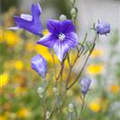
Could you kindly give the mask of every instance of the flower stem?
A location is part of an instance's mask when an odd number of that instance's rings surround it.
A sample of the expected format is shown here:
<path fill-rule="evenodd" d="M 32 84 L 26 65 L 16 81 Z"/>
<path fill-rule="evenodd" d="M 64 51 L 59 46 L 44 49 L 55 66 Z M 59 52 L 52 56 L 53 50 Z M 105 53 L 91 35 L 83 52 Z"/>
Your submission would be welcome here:
<path fill-rule="evenodd" d="M 55 78 L 56 80 L 56 67 L 54 54 L 52 52 L 52 56 L 54 68 Z"/>
<path fill-rule="evenodd" d="M 86 33 L 83 41 L 81 45 L 80 43 L 81 47 L 80 50 L 77 46 L 77 55 L 75 59 L 73 64 L 71 65 L 69 57 L 69 54 L 68 57 L 69 68 L 70 67 L 69 73 L 67 78 L 66 87 L 67 88 L 70 78 L 72 70 L 72 69 L 76 63 L 78 59 L 78 57 L 79 59 L 82 54 L 84 50 L 84 47 L 83 46 L 87 37 L 87 33 Z"/>
<path fill-rule="evenodd" d="M 85 95 L 83 95 L 82 100 L 82 104 L 79 116 L 78 120 L 82 119 L 81 118 L 81 115 L 84 108 L 85 102 Z"/>
<path fill-rule="evenodd" d="M 66 88 L 68 90 L 77 82 L 83 71 L 85 67 L 90 56 L 95 47 L 96 43 L 97 35 L 96 33 L 93 43 L 93 45 L 90 51 L 89 52 L 89 53 L 81 69 L 81 70 L 76 78 L 71 84 L 71 85 Z"/>
<path fill-rule="evenodd" d="M 57 87 L 57 85 L 59 78 L 61 75 L 64 68 L 64 62 L 61 63 L 61 68 L 59 73 L 56 79 L 55 87 Z"/>

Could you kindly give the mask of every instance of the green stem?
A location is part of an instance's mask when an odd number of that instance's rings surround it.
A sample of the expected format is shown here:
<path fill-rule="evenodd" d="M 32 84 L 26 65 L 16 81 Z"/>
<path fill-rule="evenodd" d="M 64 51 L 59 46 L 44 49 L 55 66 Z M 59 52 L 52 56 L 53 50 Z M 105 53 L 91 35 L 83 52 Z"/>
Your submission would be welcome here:
<path fill-rule="evenodd" d="M 76 78 L 71 84 L 71 85 L 66 88 L 68 90 L 77 82 L 83 71 L 86 65 L 89 58 L 91 54 L 94 49 L 96 43 L 97 35 L 96 33 L 93 43 L 93 45 L 90 51 L 89 52 L 89 53 L 81 69 L 81 70 Z"/>
<path fill-rule="evenodd" d="M 54 68 L 55 80 L 56 78 L 56 66 L 55 61 L 54 54 L 52 54 L 53 64 Z"/>
<path fill-rule="evenodd" d="M 42 98 L 43 110 L 43 120 L 46 120 L 46 109 L 45 100 L 46 99 Z"/>
<path fill-rule="evenodd" d="M 57 84 L 60 76 L 61 76 L 64 66 L 64 62 L 61 63 L 61 68 L 59 73 L 56 79 L 55 87 L 57 87 Z"/>
<path fill-rule="evenodd" d="M 85 102 L 85 96 L 83 96 L 82 100 L 82 104 L 79 116 L 78 120 L 82 119 L 81 118 L 81 115 L 84 108 Z"/>

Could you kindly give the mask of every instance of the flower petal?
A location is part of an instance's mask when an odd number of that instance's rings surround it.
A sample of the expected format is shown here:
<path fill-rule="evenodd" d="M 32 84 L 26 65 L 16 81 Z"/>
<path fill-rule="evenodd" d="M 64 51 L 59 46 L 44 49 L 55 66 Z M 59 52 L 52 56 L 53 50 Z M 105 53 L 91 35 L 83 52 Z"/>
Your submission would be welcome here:
<path fill-rule="evenodd" d="M 58 34 L 62 32 L 61 29 L 61 22 L 57 20 L 53 20 L 51 19 L 47 21 L 47 27 L 49 31 L 50 32 L 54 34 Z"/>
<path fill-rule="evenodd" d="M 62 32 L 64 33 L 75 32 L 75 27 L 72 21 L 73 20 L 66 20 L 62 21 Z"/>
<path fill-rule="evenodd" d="M 9 28 L 9 29 L 16 30 L 19 28 L 22 28 L 30 32 L 40 36 L 42 35 L 43 27 L 42 29 L 42 24 L 40 20 L 40 15 L 42 11 L 40 5 L 38 4 L 34 5 L 34 3 L 31 7 L 31 10 L 32 16 L 28 14 L 21 14 L 20 18 L 19 16 L 16 16 L 14 17 L 16 25 L 18 26 L 14 27 Z"/>
<path fill-rule="evenodd" d="M 31 9 L 31 13 L 33 17 L 35 17 L 40 16 L 40 15 L 42 12 L 42 10 L 39 4 L 39 3 L 35 4 L 32 4 Z"/>
<path fill-rule="evenodd" d="M 68 47 L 73 48 L 77 46 L 77 41 L 78 37 L 76 33 L 72 32 L 67 34 L 66 33 L 66 37 L 65 42 L 70 46 Z"/>
<path fill-rule="evenodd" d="M 53 47 L 55 52 L 57 56 L 60 61 L 61 63 L 64 58 L 66 53 L 68 52 L 69 48 L 68 44 L 65 42 L 59 41 L 55 43 L 54 47 Z"/>
<path fill-rule="evenodd" d="M 47 63 L 45 59 L 39 54 L 35 56 L 31 59 L 31 65 L 32 69 L 33 69 L 37 72 L 43 77 L 45 77 L 45 76 L 47 69 Z"/>
<path fill-rule="evenodd" d="M 29 21 L 17 16 L 14 17 L 16 25 L 20 28 L 22 28 L 29 31 L 30 32 L 31 32 L 37 35 L 41 35 L 40 34 L 42 30 L 42 28 L 41 25 L 42 27 L 40 20 L 39 23 L 37 19 L 36 21 L 31 20 L 33 21 Z"/>
<path fill-rule="evenodd" d="M 54 45 L 58 40 L 55 36 L 50 33 L 46 35 L 36 42 L 39 44 L 46 46 L 50 48 L 52 48 Z"/>
<path fill-rule="evenodd" d="M 28 14 L 21 14 L 21 18 L 23 18 L 23 19 L 28 21 L 32 21 L 32 16 Z"/>
<path fill-rule="evenodd" d="M 19 27 L 16 26 L 8 28 L 8 30 L 16 30 L 21 29 Z"/>

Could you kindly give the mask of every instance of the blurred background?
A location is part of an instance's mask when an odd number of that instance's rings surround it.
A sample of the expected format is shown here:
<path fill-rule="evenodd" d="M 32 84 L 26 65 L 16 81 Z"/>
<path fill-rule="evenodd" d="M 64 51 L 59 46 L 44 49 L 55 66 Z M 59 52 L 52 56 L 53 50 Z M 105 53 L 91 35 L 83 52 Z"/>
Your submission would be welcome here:
<path fill-rule="evenodd" d="M 53 63 L 51 55 L 48 49 L 45 47 L 35 44 L 36 40 L 39 38 L 26 31 L 21 30 L 15 31 L 10 31 L 6 29 L 12 26 L 15 26 L 13 16 L 15 15 L 19 15 L 22 13 L 30 13 L 31 4 L 40 1 L 43 12 L 41 16 L 42 22 L 44 26 L 44 29 L 46 29 L 46 21 L 50 18 L 54 19 L 58 19 L 61 14 L 66 14 L 67 18 L 71 18 L 70 11 L 72 6 L 70 0 L 1 0 L 1 4 L 0 27 L 0 104 L 2 109 L 0 109 L 0 120 L 42 120 L 42 111 L 39 97 L 36 91 L 41 84 L 42 80 L 31 68 L 30 63 L 31 58 L 38 53 L 42 54 L 46 59 L 48 63 L 49 68 L 52 68 Z M 102 20 L 109 22 L 111 25 L 111 31 L 110 35 L 106 36 L 101 36 L 95 49 L 92 54 L 84 73 L 84 74 L 89 76 L 93 80 L 92 84 L 91 89 L 87 96 L 85 105 L 86 107 L 83 114 L 83 120 L 120 120 L 120 29 L 120 0 L 77 0 L 76 5 L 79 11 L 77 19 L 77 31 L 79 35 L 79 41 L 81 41 L 86 31 L 89 32 L 87 41 L 92 41 L 94 33 L 90 29 L 95 21 Z M 74 87 L 68 94 L 68 98 L 70 98 L 73 103 L 78 104 L 80 101 L 78 97 L 80 93 L 79 91 L 79 87 Z M 74 69 L 72 77 L 78 73 L 77 69 L 78 67 L 76 65 L 76 69 Z M 48 80 L 52 82 L 51 76 L 47 75 Z M 48 92 L 48 96 L 52 96 L 52 90 Z M 56 57 L 56 63 L 59 69 L 58 61 Z M 68 70 L 67 64 L 64 73 Z M 66 113 L 65 109 L 62 113 Z M 48 72 L 51 73 L 52 69 Z M 65 120 L 63 115 L 63 120 Z M 78 64 L 80 63 L 78 60 Z"/>

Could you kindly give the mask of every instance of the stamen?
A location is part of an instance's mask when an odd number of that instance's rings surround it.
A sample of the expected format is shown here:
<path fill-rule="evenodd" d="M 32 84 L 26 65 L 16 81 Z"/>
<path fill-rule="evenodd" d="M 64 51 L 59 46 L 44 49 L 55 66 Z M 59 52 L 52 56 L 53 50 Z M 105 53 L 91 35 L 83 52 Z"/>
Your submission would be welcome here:
<path fill-rule="evenodd" d="M 64 41 L 65 37 L 66 37 L 65 34 L 62 33 L 58 35 L 59 40 Z"/>

